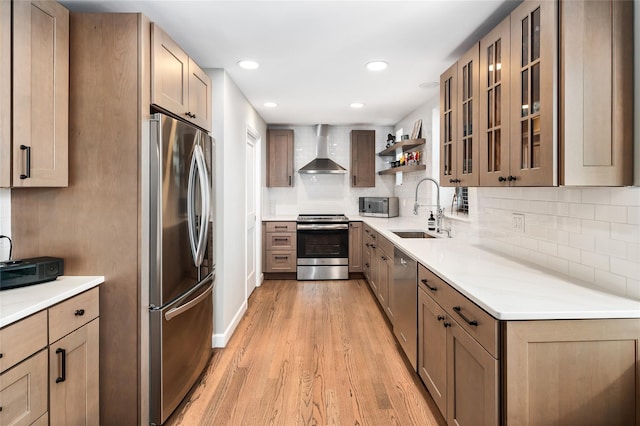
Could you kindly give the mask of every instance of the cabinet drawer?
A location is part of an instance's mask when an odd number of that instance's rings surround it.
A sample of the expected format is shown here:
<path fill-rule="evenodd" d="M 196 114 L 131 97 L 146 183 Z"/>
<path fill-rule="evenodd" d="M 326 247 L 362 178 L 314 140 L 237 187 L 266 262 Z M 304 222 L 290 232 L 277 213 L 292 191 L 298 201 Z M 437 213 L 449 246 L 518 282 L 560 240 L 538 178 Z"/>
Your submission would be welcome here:
<path fill-rule="evenodd" d="M 94 319 L 99 316 L 99 290 L 96 286 L 96 288 L 89 290 L 63 302 L 49 309 L 49 343 L 54 342 L 74 330 Z"/>
<path fill-rule="evenodd" d="M 393 244 L 389 240 L 382 236 L 378 234 L 377 236 L 377 240 L 378 248 L 387 256 L 393 259 L 394 255 L 394 248 Z"/>
<path fill-rule="evenodd" d="M 454 290 L 441 279 L 421 264 L 419 262 L 418 267 L 418 285 L 433 299 L 444 308 L 445 301 L 449 299 L 447 299 L 446 294 Z"/>
<path fill-rule="evenodd" d="M 266 234 L 266 250 L 296 250 L 296 233 L 272 233 L 270 232 Z"/>
<path fill-rule="evenodd" d="M 265 272 L 296 272 L 296 256 L 290 251 L 268 251 L 267 254 L 266 261 L 267 263 Z"/>
<path fill-rule="evenodd" d="M 266 232 L 296 232 L 296 222 L 266 222 Z"/>
<path fill-rule="evenodd" d="M 498 359 L 498 329 L 499 321 L 494 318 L 478 306 L 463 295 L 451 287 L 447 291 L 444 296 L 446 300 L 442 306 L 453 319 L 466 331 L 484 347 L 494 358 Z"/>
<path fill-rule="evenodd" d="M 47 379 L 48 367 L 47 350 L 43 350 L 17 365 L 13 368 L 0 375 L 0 410 L 0 425 L 24 424 L 28 425 L 33 423 L 46 413 L 48 398 L 48 383 Z"/>
<path fill-rule="evenodd" d="M 0 358 L 0 372 L 4 371 L 41 349 L 47 346 L 47 311 L 42 311 L 6 327 L 0 330 L 0 353 L 3 355 Z M 0 424 L 7 424 L 1 421 Z"/>

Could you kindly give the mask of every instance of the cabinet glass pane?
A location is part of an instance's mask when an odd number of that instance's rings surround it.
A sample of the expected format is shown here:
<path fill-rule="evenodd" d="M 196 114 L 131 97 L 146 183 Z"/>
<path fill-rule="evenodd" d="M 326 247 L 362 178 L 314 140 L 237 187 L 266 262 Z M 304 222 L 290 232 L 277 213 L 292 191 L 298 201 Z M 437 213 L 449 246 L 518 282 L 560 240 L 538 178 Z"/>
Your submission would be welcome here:
<path fill-rule="evenodd" d="M 529 137 L 528 120 L 521 121 L 521 169 L 529 169 Z"/>
<path fill-rule="evenodd" d="M 446 116 L 446 122 L 445 124 L 447 132 L 447 135 L 445 140 L 448 142 L 451 142 L 452 140 L 451 129 L 452 129 L 451 124 L 451 113 L 447 113 Z"/>
<path fill-rule="evenodd" d="M 450 144 L 446 145 L 444 155 L 445 153 L 444 170 L 444 174 L 446 175 L 450 175 L 452 171 L 451 169 L 452 153 L 452 146 L 453 145 Z"/>
<path fill-rule="evenodd" d="M 489 131 L 487 135 L 487 155 L 488 163 L 487 170 L 488 172 L 492 172 L 494 170 L 494 166 L 493 162 L 495 157 L 494 150 L 493 135 L 493 131 Z"/>
<path fill-rule="evenodd" d="M 468 72 L 468 68 L 465 64 L 465 66 L 463 66 L 463 90 L 462 97 L 463 101 L 467 99 L 468 99 L 468 92 L 469 94 L 468 85 L 468 77 L 467 79 Z"/>
<path fill-rule="evenodd" d="M 539 62 L 531 67 L 531 114 L 539 113 L 540 107 L 540 64 Z"/>
<path fill-rule="evenodd" d="M 495 82 L 497 83 L 501 81 L 501 40 L 498 40 L 495 44 L 495 51 L 496 61 L 495 59 L 496 67 Z"/>
<path fill-rule="evenodd" d="M 467 81 L 468 79 L 467 86 L 467 95 L 465 99 L 469 99 L 472 98 L 473 88 L 473 61 L 468 62 L 468 71 L 466 77 Z"/>
<path fill-rule="evenodd" d="M 487 86 L 492 86 L 494 81 L 494 67 L 495 69 L 494 60 L 493 45 L 490 45 L 487 49 L 487 61 L 488 65 L 487 80 Z"/>
<path fill-rule="evenodd" d="M 450 109 L 450 87 L 451 79 L 447 79 L 444 83 L 444 105 L 443 107 L 445 111 Z"/>
<path fill-rule="evenodd" d="M 463 141 L 463 169 L 462 174 L 468 174 L 472 173 L 472 167 L 473 159 L 472 155 L 473 139 L 470 137 Z"/>
<path fill-rule="evenodd" d="M 531 52 L 531 60 L 532 62 L 536 60 L 540 57 L 540 8 L 537 8 L 531 15 L 532 24 L 531 35 L 531 45 L 532 43 Z"/>
<path fill-rule="evenodd" d="M 501 156 L 500 158 L 501 153 L 500 148 L 501 150 L 501 134 L 500 129 L 496 129 L 494 133 L 494 144 L 493 153 L 494 151 L 493 171 L 501 171 Z"/>
<path fill-rule="evenodd" d="M 462 137 L 466 137 L 467 135 L 468 117 L 468 113 L 467 104 L 463 104 L 462 106 L 463 120 L 462 133 L 463 131 Z"/>
<path fill-rule="evenodd" d="M 531 164 L 532 168 L 540 168 L 540 144 L 541 140 L 540 135 L 540 115 L 531 120 L 532 134 L 532 159 Z"/>
<path fill-rule="evenodd" d="M 528 85 L 529 83 L 528 70 L 521 71 L 521 98 L 522 102 L 521 111 L 521 117 L 525 117 L 529 115 L 529 100 Z"/>
<path fill-rule="evenodd" d="M 494 103 L 495 111 L 495 125 L 496 127 L 501 125 L 501 85 L 497 85 L 495 88 L 495 99 Z"/>
<path fill-rule="evenodd" d="M 526 66 L 529 62 L 529 18 L 527 17 L 522 20 L 522 39 L 521 44 L 522 42 L 521 51 L 521 65 L 522 67 Z"/>
<path fill-rule="evenodd" d="M 487 118 L 488 116 L 487 127 L 491 128 L 495 125 L 493 124 L 494 102 L 493 89 L 489 89 L 488 92 L 488 96 L 487 100 L 488 102 L 487 109 L 488 113 Z"/>
<path fill-rule="evenodd" d="M 467 125 L 467 132 L 465 136 L 467 135 L 471 135 L 473 134 L 473 130 L 472 125 L 473 125 L 472 121 L 473 113 L 473 101 L 469 99 L 468 106 L 468 113 L 467 120 L 468 118 Z"/>

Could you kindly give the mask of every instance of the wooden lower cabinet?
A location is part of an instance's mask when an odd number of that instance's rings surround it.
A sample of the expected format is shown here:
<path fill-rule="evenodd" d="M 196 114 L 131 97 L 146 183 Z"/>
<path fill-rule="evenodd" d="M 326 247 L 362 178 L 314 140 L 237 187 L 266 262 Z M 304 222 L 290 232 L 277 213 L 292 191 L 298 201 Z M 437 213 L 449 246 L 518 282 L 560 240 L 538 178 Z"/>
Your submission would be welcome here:
<path fill-rule="evenodd" d="M 296 273 L 296 255 L 297 249 L 296 226 L 296 222 L 263 222 L 263 268 L 265 273 Z"/>
<path fill-rule="evenodd" d="M 418 291 L 418 334 L 419 338 L 418 363 L 418 373 L 449 425 L 499 425 L 499 371 L 498 360 L 490 354 L 472 337 L 439 305 L 420 287 Z"/>
<path fill-rule="evenodd" d="M 99 424 L 99 381 L 97 373 L 99 366 L 99 319 L 97 318 L 50 345 L 49 352 L 49 373 L 50 409 L 50 425 L 69 425 L 78 424 L 95 425 Z"/>
<path fill-rule="evenodd" d="M 362 222 L 349 222 L 349 273 L 359 272 L 363 272 L 363 237 Z"/>
<path fill-rule="evenodd" d="M 516 321 L 505 322 L 502 326 L 505 347 L 503 403 L 505 414 L 505 425 L 608 425 L 640 425 L 640 319 L 605 319 L 598 320 Z"/>
<path fill-rule="evenodd" d="M 42 350 L 35 355 L 27 359 L 0 375 L 0 425 L 30 425 L 47 413 L 47 350 Z"/>
<path fill-rule="evenodd" d="M 377 261 L 377 279 L 378 277 L 377 288 L 378 292 L 377 296 L 381 306 L 390 320 L 393 324 L 392 296 L 393 274 L 393 257 L 388 256 L 386 252 L 379 250 L 379 258 Z"/>

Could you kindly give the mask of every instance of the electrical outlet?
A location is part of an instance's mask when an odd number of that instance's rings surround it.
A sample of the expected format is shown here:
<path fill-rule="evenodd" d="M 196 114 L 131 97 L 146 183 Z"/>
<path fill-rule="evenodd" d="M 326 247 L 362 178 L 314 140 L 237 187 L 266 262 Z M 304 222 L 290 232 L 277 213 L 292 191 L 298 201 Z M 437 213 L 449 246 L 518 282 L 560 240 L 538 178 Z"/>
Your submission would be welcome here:
<path fill-rule="evenodd" d="M 512 218 L 513 226 L 513 230 L 518 233 L 524 233 L 525 229 L 525 215 L 520 213 L 513 213 Z"/>

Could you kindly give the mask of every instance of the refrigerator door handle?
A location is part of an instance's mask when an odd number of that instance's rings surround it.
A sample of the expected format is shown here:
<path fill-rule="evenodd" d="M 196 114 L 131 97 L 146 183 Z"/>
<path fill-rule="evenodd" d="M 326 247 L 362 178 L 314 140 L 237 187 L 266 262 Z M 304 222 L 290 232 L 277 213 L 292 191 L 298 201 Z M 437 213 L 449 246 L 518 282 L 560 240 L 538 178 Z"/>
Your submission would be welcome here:
<path fill-rule="evenodd" d="M 206 162 L 200 145 L 195 145 L 193 155 L 191 159 L 188 183 L 187 198 L 187 208 L 189 239 L 193 260 L 196 267 L 199 267 L 202 263 L 206 246 L 206 237 L 208 230 L 210 195 L 210 191 L 207 179 Z M 200 181 L 201 210 L 199 228 L 196 224 L 197 219 L 195 210 L 196 198 L 195 192 L 196 178 Z M 196 231 L 198 234 L 196 240 Z"/>
<path fill-rule="evenodd" d="M 180 315 L 199 304 L 202 300 L 212 293 L 215 284 L 213 281 L 204 292 L 199 295 L 195 298 L 177 307 L 171 309 L 165 313 L 165 319 L 168 321 L 175 317 Z"/>

